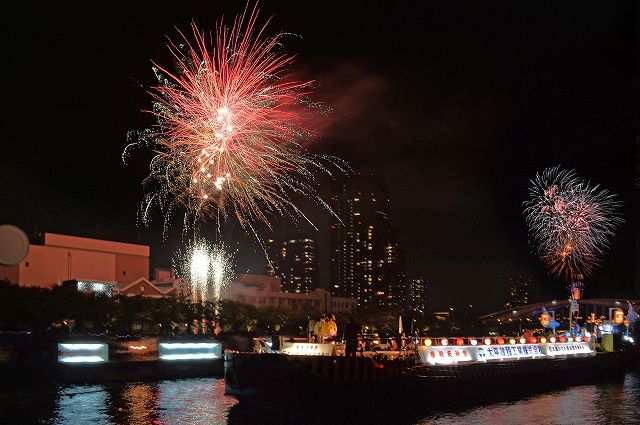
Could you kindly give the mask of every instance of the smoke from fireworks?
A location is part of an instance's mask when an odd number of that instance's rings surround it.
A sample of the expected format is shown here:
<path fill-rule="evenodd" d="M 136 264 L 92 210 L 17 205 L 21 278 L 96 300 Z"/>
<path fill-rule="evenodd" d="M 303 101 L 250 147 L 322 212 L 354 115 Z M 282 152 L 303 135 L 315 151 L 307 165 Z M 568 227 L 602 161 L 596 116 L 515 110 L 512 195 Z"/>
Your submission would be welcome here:
<path fill-rule="evenodd" d="M 242 227 L 251 227 L 259 221 L 270 226 L 269 215 L 273 213 L 307 218 L 291 201 L 290 194 L 295 193 L 312 198 L 326 208 L 331 210 L 317 195 L 313 176 L 316 171 L 330 173 L 327 167 L 345 168 L 336 158 L 308 153 L 301 143 L 313 135 L 305 125 L 315 106 L 306 100 L 312 83 L 296 81 L 285 70 L 294 57 L 281 52 L 282 32 L 271 39 L 264 35 L 266 26 L 256 26 L 257 12 L 256 8 L 235 18 L 233 27 L 218 24 L 211 44 L 205 33 L 192 23 L 193 43 L 181 33 L 184 45 L 169 45 L 177 70 L 172 72 L 158 65 L 153 66 L 161 84 L 153 90 L 153 113 L 157 121 L 156 127 L 134 135 L 135 139 L 125 150 L 124 157 L 134 145 L 150 145 L 157 152 L 150 165 L 150 175 L 144 180 L 148 193 L 140 210 L 143 223 L 150 221 L 150 211 L 156 206 L 168 216 L 175 204 L 181 205 L 194 220 L 205 217 L 217 219 L 234 215 Z"/>
<path fill-rule="evenodd" d="M 201 303 L 207 301 L 216 301 L 220 300 L 222 290 L 229 284 L 233 277 L 233 255 L 226 250 L 223 244 L 209 245 L 208 243 L 201 241 L 190 247 L 184 256 L 179 257 L 177 267 L 181 275 L 189 280 L 191 287 L 191 296 L 194 303 Z"/>
<path fill-rule="evenodd" d="M 531 181 L 530 198 L 525 204 L 525 213 L 530 235 L 538 250 L 538 254 L 552 274 L 570 279 L 580 279 L 582 275 L 587 276 L 597 264 L 615 230 L 623 220 L 618 213 L 621 203 L 614 195 L 596 185 L 592 187 L 585 181 L 580 178 L 571 170 L 563 170 L 558 167 L 553 167 L 536 174 L 535 179 Z"/>

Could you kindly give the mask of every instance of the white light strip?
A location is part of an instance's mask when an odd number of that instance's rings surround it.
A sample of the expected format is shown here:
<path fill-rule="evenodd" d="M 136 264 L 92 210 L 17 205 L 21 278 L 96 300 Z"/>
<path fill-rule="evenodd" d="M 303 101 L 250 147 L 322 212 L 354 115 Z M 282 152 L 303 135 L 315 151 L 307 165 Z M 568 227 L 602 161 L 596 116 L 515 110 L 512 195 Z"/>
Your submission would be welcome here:
<path fill-rule="evenodd" d="M 168 360 L 178 360 L 199 359 L 213 359 L 221 357 L 213 353 L 189 353 L 187 354 L 173 354 L 161 355 L 159 359 Z"/>
<path fill-rule="evenodd" d="M 101 357 L 99 356 L 69 356 L 67 357 L 60 357 L 59 360 L 60 362 L 69 363 L 93 363 L 106 361 Z"/>
<path fill-rule="evenodd" d="M 159 343 L 160 347 L 168 349 L 194 348 L 214 348 L 220 345 L 219 343 Z"/>
<path fill-rule="evenodd" d="M 74 343 L 66 343 L 64 344 L 59 344 L 61 347 L 67 350 L 96 350 L 101 348 L 106 344 L 84 344 L 80 343 L 76 344 Z"/>

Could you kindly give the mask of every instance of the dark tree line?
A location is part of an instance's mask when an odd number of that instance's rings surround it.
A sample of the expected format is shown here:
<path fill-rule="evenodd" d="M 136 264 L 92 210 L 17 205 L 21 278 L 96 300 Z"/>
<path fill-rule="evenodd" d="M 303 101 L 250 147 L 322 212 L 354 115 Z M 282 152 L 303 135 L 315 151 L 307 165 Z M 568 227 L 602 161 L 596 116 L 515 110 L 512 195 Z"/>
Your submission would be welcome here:
<path fill-rule="evenodd" d="M 302 311 L 294 312 L 278 307 L 257 308 L 251 305 L 225 300 L 216 303 L 194 304 L 184 297 L 170 298 L 160 298 L 99 295 L 79 292 L 62 286 L 51 288 L 22 287 L 0 280 L 0 331 L 44 331 L 74 334 L 132 335 L 136 334 L 167 335 L 222 332 L 272 332 L 277 331 L 295 334 L 306 332 L 306 324 L 311 313 Z"/>
<path fill-rule="evenodd" d="M 292 311 L 281 307 L 256 307 L 252 305 L 226 300 L 214 303 L 194 304 L 184 297 L 170 298 L 161 298 L 118 296 L 111 297 L 79 292 L 72 288 L 61 286 L 52 288 L 22 287 L 0 280 L 0 331 L 44 331 L 67 334 L 145 335 L 164 335 L 228 333 L 279 334 L 298 336 L 306 336 L 309 319 L 319 319 L 319 313 L 309 310 Z M 404 334 L 416 333 L 434 335 L 474 335 L 482 333 L 473 319 L 459 315 L 445 322 L 420 316 L 411 328 L 411 318 L 405 315 L 403 325 Z M 363 326 L 366 333 L 374 333 L 384 336 L 398 336 L 398 321 L 400 312 L 392 308 L 381 308 L 374 311 L 357 311 L 353 313 L 354 319 Z M 339 338 L 348 318 L 346 314 L 337 315 Z"/>

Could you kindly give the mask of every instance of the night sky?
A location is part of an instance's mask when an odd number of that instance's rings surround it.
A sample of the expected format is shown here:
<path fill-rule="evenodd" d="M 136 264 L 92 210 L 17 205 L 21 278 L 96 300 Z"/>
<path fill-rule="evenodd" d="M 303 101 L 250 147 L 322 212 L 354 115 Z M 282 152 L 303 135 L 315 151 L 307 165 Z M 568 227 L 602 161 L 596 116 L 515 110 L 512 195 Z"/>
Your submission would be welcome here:
<path fill-rule="evenodd" d="M 637 190 L 634 185 L 636 64 L 635 2 L 602 2 L 595 5 L 548 3 L 426 5 L 421 2 L 387 2 L 385 7 L 359 2 L 346 6 L 344 2 L 261 1 L 262 19 L 272 16 L 271 34 L 281 30 L 301 36 L 289 38 L 285 50 L 298 55 L 291 72 L 316 81 L 316 100 L 327 103 L 334 111 L 321 125 L 321 137 L 311 150 L 341 156 L 356 169 L 374 170 L 388 179 L 398 237 L 406 253 L 408 276 L 422 275 L 430 282 L 433 308 L 472 303 L 482 312 L 503 304 L 508 276 L 521 272 L 534 279 L 533 299 L 546 299 L 565 296 L 565 282 L 548 276 L 528 242 L 521 209 L 536 171 L 555 165 L 576 169 L 579 175 L 620 195 L 626 223 L 620 228 L 601 266 L 586 280 L 587 296 L 633 296 L 637 213 Z M 178 2 L 172 9 L 151 2 L 146 5 L 74 8 L 58 2 L 39 7 L 24 2 L 3 17 L 3 81 L 4 119 L 0 176 L 0 222 L 18 225 L 30 235 L 39 230 L 152 245 L 152 266 L 169 266 L 172 253 L 182 246 L 180 223 L 174 225 L 163 243 L 161 218 L 148 228 L 137 226 L 136 214 L 151 153 L 138 152 L 126 166 L 121 157 L 128 130 L 139 130 L 153 123 L 152 117 L 140 111 L 151 106 L 147 88 L 156 83 L 150 60 L 169 65 L 166 38 L 178 39 L 176 27 L 187 30 L 192 20 L 210 30 L 221 16 L 229 18 L 244 8 L 244 2 Z M 279 223 L 275 235 L 309 235 L 319 239 L 324 280 L 328 278 L 327 217 L 309 208 L 321 231 Z M 238 271 L 264 272 L 264 261 L 258 248 L 236 229 L 225 230 L 231 244 L 238 241 Z"/>

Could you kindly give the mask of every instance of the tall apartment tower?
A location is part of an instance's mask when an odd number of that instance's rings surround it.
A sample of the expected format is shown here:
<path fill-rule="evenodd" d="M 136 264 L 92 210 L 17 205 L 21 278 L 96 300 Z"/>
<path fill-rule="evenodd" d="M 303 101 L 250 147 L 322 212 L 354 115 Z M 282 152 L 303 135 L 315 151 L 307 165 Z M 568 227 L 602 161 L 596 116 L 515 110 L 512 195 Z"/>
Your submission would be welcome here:
<path fill-rule="evenodd" d="M 507 300 L 503 306 L 508 309 L 517 307 L 528 304 L 528 293 L 529 287 L 532 283 L 532 279 L 530 277 L 520 274 L 510 277 L 508 281 L 509 289 L 509 294 Z"/>
<path fill-rule="evenodd" d="M 363 173 L 341 180 L 334 180 L 334 192 L 330 203 L 337 216 L 331 224 L 331 276 L 330 289 L 334 295 L 355 298 L 361 308 L 385 306 L 404 306 L 405 282 L 403 260 L 390 219 L 390 200 L 386 182 L 380 177 L 372 173 Z"/>
<path fill-rule="evenodd" d="M 409 311 L 422 315 L 426 314 L 427 306 L 427 283 L 423 277 L 417 277 L 409 280 L 407 284 L 407 295 L 406 297 L 407 307 Z"/>
<path fill-rule="evenodd" d="M 268 256 L 267 269 L 267 275 L 280 277 L 282 281 L 282 291 L 292 293 L 309 293 L 318 287 L 318 264 L 315 240 L 308 238 L 282 240 L 280 239 L 271 239 L 267 240 L 267 252 Z"/>

